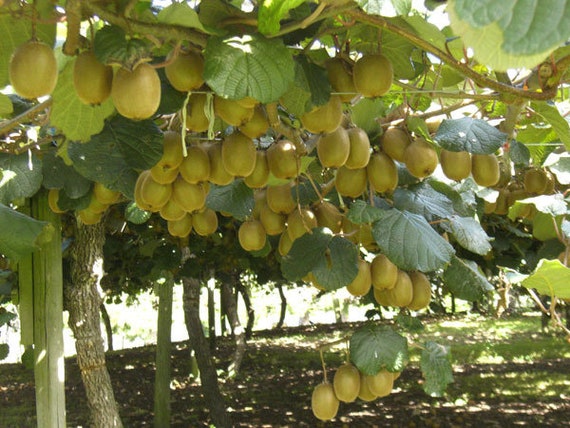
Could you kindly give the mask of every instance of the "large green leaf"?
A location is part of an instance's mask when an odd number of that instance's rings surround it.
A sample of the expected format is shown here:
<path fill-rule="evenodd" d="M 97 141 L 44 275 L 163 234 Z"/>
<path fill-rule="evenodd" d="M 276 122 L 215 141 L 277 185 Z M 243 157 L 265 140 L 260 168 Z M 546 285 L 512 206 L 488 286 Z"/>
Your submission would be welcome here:
<path fill-rule="evenodd" d="M 312 233 L 307 233 L 296 239 L 287 255 L 283 257 L 281 264 L 281 270 L 285 278 L 291 281 L 299 281 L 317 266 L 324 255 L 334 235 L 322 228 L 313 229 Z"/>
<path fill-rule="evenodd" d="M 291 53 L 280 39 L 267 39 L 259 35 L 245 35 L 241 37 L 232 37 L 228 38 L 210 37 L 205 50 L 205 57 L 204 78 L 212 90 L 221 96 L 233 99 L 240 99 L 248 96 L 256 99 L 263 103 L 270 103 L 278 100 L 285 92 L 293 81 L 295 76 L 295 67 Z"/>
<path fill-rule="evenodd" d="M 55 230 L 50 223 L 36 220 L 28 216 L 14 210 L 0 203 L 0 253 L 11 259 L 16 261 L 26 256 L 38 248 L 41 243 L 49 241 Z"/>
<path fill-rule="evenodd" d="M 465 151 L 477 154 L 489 154 L 493 153 L 501 147 L 507 140 L 507 135 L 498 130 L 485 121 L 480 119 L 474 119 L 470 117 L 466 117 L 458 119 L 451 119 L 443 120 L 434 138 L 440 146 L 447 150 L 458 152 L 459 151 Z"/>
<path fill-rule="evenodd" d="M 63 160 L 52 151 L 45 154 L 42 159 L 43 165 L 43 186 L 48 189 L 64 189 L 65 193 L 71 198 L 78 198 L 85 195 L 90 191 L 91 185 L 91 181 L 79 174 L 72 166 L 68 166 Z"/>
<path fill-rule="evenodd" d="M 412 5 L 412 0 L 356 0 L 356 2 L 367 14 L 389 16 L 406 15 L 411 11 Z"/>
<path fill-rule="evenodd" d="M 525 205 L 532 204 L 541 213 L 552 216 L 565 215 L 568 211 L 568 206 L 562 194 L 554 194 L 552 195 L 541 195 L 516 201 L 510 209 L 509 212 L 509 217 L 513 220 L 517 217 L 524 208 Z"/>
<path fill-rule="evenodd" d="M 427 218 L 435 216 L 443 218 L 450 217 L 453 213 L 453 202 L 443 194 L 437 191 L 427 183 L 423 182 L 420 184 L 406 188 L 398 188 L 394 193 L 393 198 L 395 207 L 403 211 L 405 210 L 414 213 L 419 214 Z"/>
<path fill-rule="evenodd" d="M 543 295 L 565 299 L 570 299 L 570 268 L 566 267 L 558 260 L 552 260 L 542 259 L 539 263 L 535 271 L 521 283 L 525 288 L 536 289 L 539 293 Z"/>
<path fill-rule="evenodd" d="M 367 375 L 374 375 L 384 368 L 389 371 L 394 372 L 403 371 L 409 360 L 407 340 L 388 326 L 368 324 L 354 332 L 350 340 L 350 357 L 353 364 L 363 373 Z"/>
<path fill-rule="evenodd" d="M 419 270 L 423 272 L 429 272 L 441 268 L 450 261 L 455 251 L 452 246 L 431 227 L 424 217 L 410 212 L 393 209 L 382 212 L 382 217 L 374 223 L 372 232 L 376 242 L 384 254 L 401 269 L 408 270 Z"/>
<path fill-rule="evenodd" d="M 354 243 L 340 236 L 334 236 L 330 242 L 326 251 L 312 271 L 318 283 L 328 290 L 335 290 L 349 285 L 354 279 L 358 272 L 358 248 Z"/>
<path fill-rule="evenodd" d="M 562 215 L 554 216 L 552 214 L 548 214 L 541 211 L 537 211 L 534 215 L 532 219 L 532 234 L 534 238 L 540 241 L 546 241 L 558 238 L 558 231 L 561 225 L 562 221 L 564 217 Z"/>
<path fill-rule="evenodd" d="M 76 94 L 73 83 L 73 75 L 74 61 L 69 61 L 66 65 L 61 73 L 56 87 L 52 95 L 53 101 L 50 117 L 51 124 L 60 129 L 67 138 L 76 141 L 87 141 L 91 136 L 101 132 L 104 126 L 104 120 L 114 112 L 114 106 L 110 98 L 102 104 L 97 106 L 90 106 L 83 103 Z"/>
<path fill-rule="evenodd" d="M 351 113 L 351 119 L 354 124 L 365 131 L 370 135 L 378 134 L 381 128 L 381 127 L 377 119 L 384 116 L 387 112 L 387 107 L 381 98 L 362 98 L 352 106 Z"/>
<path fill-rule="evenodd" d="M 258 13 L 258 27 L 260 32 L 265 35 L 277 33 L 280 28 L 280 20 L 286 17 L 290 10 L 305 2 L 302 0 L 282 0 L 280 1 L 262 1 Z"/>
<path fill-rule="evenodd" d="M 450 350 L 448 346 L 441 345 L 433 341 L 429 341 L 424 344 L 421 356 L 420 363 L 421 370 L 424 378 L 423 389 L 429 396 L 439 397 L 443 395 L 448 384 L 454 382 L 452 371 L 451 358 Z"/>
<path fill-rule="evenodd" d="M 39 190 L 42 180 L 42 163 L 35 154 L 25 153 L 18 155 L 0 153 L 0 203 L 7 204 L 17 199 L 31 197 Z"/>
<path fill-rule="evenodd" d="M 149 46 L 147 41 L 132 37 L 128 37 L 123 29 L 117 26 L 103 26 L 95 35 L 93 50 L 98 60 L 104 64 L 116 64 L 125 65 L 131 68 L 139 62 L 143 58 L 148 57 Z"/>
<path fill-rule="evenodd" d="M 480 223 L 473 218 L 469 217 L 462 217 L 454 215 L 449 217 L 450 223 L 450 229 L 458 243 L 464 248 L 474 253 L 481 255 L 487 254 L 492 248 L 490 242 L 490 238 L 482 227 Z"/>
<path fill-rule="evenodd" d="M 478 301 L 488 292 L 493 290 L 493 286 L 488 282 L 485 276 L 481 274 L 476 263 L 454 256 L 449 265 L 445 270 L 443 276 L 443 280 L 446 286 L 453 295 L 457 298 L 469 301 Z"/>
<path fill-rule="evenodd" d="M 453 31 L 462 38 L 465 44 L 473 49 L 475 58 L 480 62 L 498 71 L 505 71 L 511 68 L 534 67 L 566 40 L 570 35 L 570 6 L 566 0 L 550 0 L 547 7 L 538 0 L 510 0 L 498 3 L 492 0 L 474 2 L 470 0 L 450 0 L 447 9 Z"/>
<path fill-rule="evenodd" d="M 198 29 L 203 32 L 207 32 L 203 26 L 196 11 L 189 6 L 187 2 L 175 2 L 161 10 L 157 15 L 158 22 L 173 25 Z"/>
<path fill-rule="evenodd" d="M 253 191 L 241 180 L 236 180 L 225 186 L 210 185 L 210 190 L 207 196 L 206 205 L 210 208 L 216 211 L 221 211 L 230 213 L 235 218 L 242 220 L 251 215 L 254 205 Z"/>
<path fill-rule="evenodd" d="M 347 218 L 352 222 L 356 224 L 372 223 L 383 218 L 384 212 L 385 210 L 370 205 L 364 201 L 360 200 L 355 200 L 351 205 L 349 210 L 347 214 Z"/>
<path fill-rule="evenodd" d="M 560 114 L 560 112 L 556 106 L 543 102 L 531 102 L 531 108 L 551 126 L 557 136 L 564 145 L 567 151 L 570 150 L 570 125 L 566 119 Z M 570 10 L 570 3 L 569 8 Z"/>
<path fill-rule="evenodd" d="M 548 162 L 548 166 L 551 172 L 555 174 L 557 181 L 561 184 L 566 185 L 570 184 L 570 153 L 561 153 L 563 154 L 558 154 L 551 159 L 549 156 Z"/>

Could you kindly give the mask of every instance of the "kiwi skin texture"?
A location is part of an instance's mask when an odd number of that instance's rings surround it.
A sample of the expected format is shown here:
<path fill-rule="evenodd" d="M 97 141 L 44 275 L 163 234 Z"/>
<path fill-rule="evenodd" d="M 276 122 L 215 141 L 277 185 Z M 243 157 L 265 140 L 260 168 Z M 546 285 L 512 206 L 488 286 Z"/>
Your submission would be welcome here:
<path fill-rule="evenodd" d="M 57 62 L 52 48 L 45 43 L 40 41 L 29 41 L 20 45 L 14 52 L 10 60 L 8 70 L 10 83 L 17 94 L 27 99 L 32 99 L 51 94 L 55 88 L 58 76 Z"/>

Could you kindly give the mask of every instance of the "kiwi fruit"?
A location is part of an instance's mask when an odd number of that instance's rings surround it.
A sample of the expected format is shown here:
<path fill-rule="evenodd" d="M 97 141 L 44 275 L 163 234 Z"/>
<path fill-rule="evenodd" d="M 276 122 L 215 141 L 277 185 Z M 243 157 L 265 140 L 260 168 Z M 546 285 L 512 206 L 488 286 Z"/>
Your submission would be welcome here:
<path fill-rule="evenodd" d="M 114 104 L 118 112 L 124 117 L 135 120 L 141 120 L 149 118 L 156 112 L 159 106 L 161 97 L 161 83 L 156 69 L 147 63 L 141 63 L 135 67 L 132 71 L 125 68 L 120 68 L 115 74 L 112 81 L 111 95 Z"/>
<path fill-rule="evenodd" d="M 278 244 L 278 251 L 281 256 L 285 256 L 288 253 L 292 246 L 293 242 L 290 238 L 288 233 L 287 230 L 283 230 L 285 231 L 280 235 L 280 238 Z"/>
<path fill-rule="evenodd" d="M 291 183 L 285 183 L 287 184 L 272 186 L 268 186 L 266 191 L 266 195 L 267 203 L 270 209 L 274 212 L 284 214 L 288 214 L 296 208 L 297 204 L 293 198 L 291 190 Z"/>
<path fill-rule="evenodd" d="M 241 106 L 245 108 L 253 108 L 259 105 L 260 101 L 250 96 L 246 96 L 246 97 L 236 100 L 237 103 Z"/>
<path fill-rule="evenodd" d="M 471 153 L 464 151 L 458 151 L 456 152 L 442 149 L 440 153 L 440 162 L 443 172 L 447 178 L 457 181 L 467 178 L 471 173 Z"/>
<path fill-rule="evenodd" d="M 186 109 L 186 120 L 185 125 L 188 130 L 194 132 L 204 132 L 208 130 L 210 121 L 209 120 L 205 113 L 207 100 L 207 94 L 201 93 L 192 93 L 189 98 Z"/>
<path fill-rule="evenodd" d="M 390 127 L 382 134 L 381 141 L 381 147 L 384 152 L 394 160 L 400 162 L 404 162 L 404 153 L 406 149 L 411 142 L 411 140 L 408 134 L 404 129 L 396 127 Z"/>
<path fill-rule="evenodd" d="M 314 107 L 312 110 L 303 114 L 300 118 L 301 123 L 303 128 L 309 132 L 316 134 L 333 132 L 337 127 L 341 125 L 343 118 L 343 110 L 341 98 L 335 95 L 331 95 L 328 102 L 321 106 Z"/>
<path fill-rule="evenodd" d="M 329 229 L 334 233 L 340 233 L 341 229 L 342 221 L 343 216 L 339 209 L 333 204 L 325 200 L 324 200 L 313 206 L 313 211 L 317 219 L 317 223 L 319 227 L 325 227 Z"/>
<path fill-rule="evenodd" d="M 336 369 L 333 379 L 333 386 L 336 397 L 342 402 L 349 403 L 354 402 L 358 396 L 360 389 L 360 372 L 352 363 L 347 362 Z"/>
<path fill-rule="evenodd" d="M 499 189 L 497 198 L 495 203 L 495 207 L 493 212 L 498 215 L 504 215 L 508 214 L 509 206 L 510 191 L 507 189 Z"/>
<path fill-rule="evenodd" d="M 417 271 L 409 272 L 409 276 L 412 282 L 413 294 L 412 301 L 407 305 L 408 309 L 416 311 L 423 309 L 428 307 L 431 300 L 431 286 L 430 282 L 428 278 L 424 273 Z"/>
<path fill-rule="evenodd" d="M 98 105 L 104 102 L 110 96 L 113 77 L 113 70 L 111 66 L 105 65 L 100 62 L 92 51 L 84 51 L 78 55 L 74 63 L 73 76 L 73 84 L 77 95 L 82 102 L 89 105 Z"/>
<path fill-rule="evenodd" d="M 391 373 L 384 369 L 381 369 L 378 373 L 374 375 L 370 375 L 366 376 L 366 380 L 369 390 L 373 394 L 377 397 L 384 397 L 390 394 L 393 388 L 393 383 L 394 379 L 392 373 Z"/>
<path fill-rule="evenodd" d="M 271 236 L 275 235 L 279 235 L 285 231 L 287 218 L 284 214 L 280 214 L 275 212 L 271 210 L 267 204 L 265 204 L 260 207 L 259 219 L 263 226 L 267 234 Z"/>
<path fill-rule="evenodd" d="M 416 178 L 423 178 L 432 174 L 436 168 L 439 162 L 436 150 L 425 139 L 418 137 L 413 140 L 404 151 L 404 162 L 409 172 Z"/>
<path fill-rule="evenodd" d="M 224 166 L 222 162 L 222 147 L 221 143 L 214 143 L 207 146 L 207 151 L 210 163 L 210 171 L 209 182 L 221 186 L 229 184 L 234 180 L 234 176 L 227 171 Z"/>
<path fill-rule="evenodd" d="M 187 212 L 190 213 L 201 210 L 205 205 L 206 197 L 207 193 L 204 188 L 203 184 L 195 184 L 189 183 L 180 176 L 172 183 L 172 198 L 175 203 Z"/>
<path fill-rule="evenodd" d="M 342 102 L 350 102 L 357 94 L 353 79 L 351 65 L 343 59 L 339 57 L 335 57 L 326 61 L 325 66 L 328 74 L 328 78 L 332 88 L 337 94 Z"/>
<path fill-rule="evenodd" d="M 207 151 L 201 146 L 193 145 L 187 148 L 187 155 L 178 168 L 179 172 L 183 179 L 190 183 L 199 183 L 207 181 L 210 179 L 211 166 L 209 157 Z"/>
<path fill-rule="evenodd" d="M 394 306 L 390 297 L 390 294 L 388 289 L 381 289 L 374 287 L 373 288 L 373 293 L 374 299 L 379 305 L 388 307 L 390 306 Z"/>
<path fill-rule="evenodd" d="M 266 232 L 262 224 L 259 220 L 251 219 L 243 222 L 238 229 L 238 240 L 242 248 L 247 251 L 259 251 L 265 247 L 267 237 Z"/>
<path fill-rule="evenodd" d="M 238 131 L 236 131 L 225 138 L 222 143 L 221 152 L 221 158 L 224 169 L 230 174 L 237 177 L 245 177 L 251 174 L 254 170 L 257 157 L 256 156 L 256 148 L 253 140 Z"/>
<path fill-rule="evenodd" d="M 350 169 L 354 169 L 365 168 L 369 161 L 371 155 L 370 151 L 371 147 L 369 138 L 367 134 L 363 129 L 356 127 L 347 130 L 350 143 L 349 155 L 344 165 L 345 166 Z"/>
<path fill-rule="evenodd" d="M 172 188 L 171 184 L 161 184 L 154 180 L 151 174 L 145 174 L 144 176 L 142 174 L 138 177 L 143 177 L 140 186 L 139 191 L 140 198 L 147 210 L 154 212 L 159 211 L 161 207 L 165 205 L 172 195 Z"/>
<path fill-rule="evenodd" d="M 394 306 L 401 307 L 406 307 L 412 302 L 413 296 L 413 287 L 411 279 L 407 272 L 399 270 L 396 282 L 394 286 L 389 291 L 391 300 Z"/>
<path fill-rule="evenodd" d="M 335 188 L 339 194 L 346 197 L 357 198 L 365 192 L 368 180 L 366 168 L 354 169 L 350 169 L 344 166 L 338 169 L 335 178 Z"/>
<path fill-rule="evenodd" d="M 45 43 L 40 41 L 31 40 L 18 46 L 12 55 L 10 59 L 8 71 L 10 83 L 17 94 L 26 99 L 33 99 L 51 94 L 55 88 L 58 76 L 58 71 L 56 58 L 52 48 Z"/>
<path fill-rule="evenodd" d="M 306 233 L 310 233 L 313 228 L 317 227 L 317 220 L 315 215 L 312 210 L 306 208 L 294 209 L 288 216 L 287 219 L 287 231 L 292 241 L 293 241 Z"/>
<path fill-rule="evenodd" d="M 392 262 L 389 259 L 385 254 L 377 254 L 371 262 L 371 276 L 373 287 L 379 289 L 392 289 L 395 285 L 398 278 L 398 267 Z"/>
<path fill-rule="evenodd" d="M 218 227 L 218 219 L 217 215 L 215 211 L 211 209 L 206 207 L 205 209 L 196 212 L 192 215 L 192 219 L 193 229 L 198 235 L 202 236 L 206 236 L 210 235 L 216 231 Z"/>
<path fill-rule="evenodd" d="M 102 204 L 111 205 L 118 201 L 121 195 L 120 192 L 110 189 L 103 184 L 99 182 L 95 182 L 93 188 L 93 194 L 96 199 Z"/>
<path fill-rule="evenodd" d="M 381 193 L 393 191 L 398 186 L 398 170 L 396 164 L 393 159 L 384 152 L 372 154 L 366 167 L 367 177 L 370 184 L 375 191 Z"/>
<path fill-rule="evenodd" d="M 264 110 L 262 106 L 258 104 L 254 109 L 252 117 L 246 122 L 239 126 L 239 130 L 245 135 L 252 139 L 261 137 L 268 131 L 269 127 L 269 122 Z"/>
<path fill-rule="evenodd" d="M 176 237 L 185 238 L 191 233 L 193 225 L 192 222 L 192 215 L 186 213 L 181 219 L 175 220 L 167 220 L 167 229 L 170 235 Z"/>
<path fill-rule="evenodd" d="M 358 398 L 363 401 L 368 402 L 372 401 L 378 397 L 373 393 L 371 391 L 368 384 L 367 375 L 364 375 L 361 371 L 360 376 L 360 387 L 358 395 Z"/>
<path fill-rule="evenodd" d="M 164 220 L 171 221 L 181 220 L 186 214 L 186 211 L 182 208 L 171 198 L 167 202 L 167 203 L 159 209 L 159 214 Z"/>
<path fill-rule="evenodd" d="M 141 194 L 141 190 L 143 182 L 150 176 L 150 170 L 143 170 L 139 175 L 135 184 L 134 193 L 134 197 L 135 203 L 137 207 L 143 210 L 150 211 L 154 208 L 142 200 Z"/>
<path fill-rule="evenodd" d="M 312 392 L 311 401 L 311 408 L 313 413 L 316 418 L 322 421 L 327 421 L 332 419 L 337 415 L 340 403 L 335 394 L 333 385 L 328 382 L 323 382 L 316 386 Z"/>
<path fill-rule="evenodd" d="M 392 84 L 393 78 L 393 68 L 391 63 L 383 54 L 368 54 L 359 58 L 354 65 L 353 70 L 353 79 L 354 85 L 358 93 L 365 97 L 379 97 L 385 95 L 389 90 Z"/>
<path fill-rule="evenodd" d="M 163 153 L 160 160 L 151 169 L 151 174 L 154 180 L 162 184 L 172 183 L 176 178 L 178 174 L 180 164 L 184 161 L 182 142 L 180 134 L 173 131 L 167 131 L 164 133 L 163 148 Z"/>
<path fill-rule="evenodd" d="M 346 237 L 353 243 L 361 245 L 366 248 L 375 243 L 374 238 L 372 234 L 372 226 L 368 223 L 356 224 L 352 222 L 344 215 L 342 218 L 342 230 Z"/>
<path fill-rule="evenodd" d="M 232 100 L 218 96 L 214 96 L 214 111 L 216 116 L 217 116 L 230 126 L 239 126 L 246 123 L 253 117 L 254 111 L 253 107 L 248 108 L 240 104 L 235 100 Z"/>
<path fill-rule="evenodd" d="M 530 169 L 525 172 L 523 180 L 524 184 L 524 188 L 526 192 L 540 195 L 544 194 L 547 188 L 548 184 L 548 177 L 544 170 L 540 169 Z"/>
<path fill-rule="evenodd" d="M 58 203 L 59 199 L 60 189 L 58 189 L 52 188 L 54 189 L 49 189 L 48 194 L 48 204 L 53 213 L 60 214 L 61 214 L 65 212 L 65 210 L 63 210 L 59 207 Z"/>
<path fill-rule="evenodd" d="M 191 51 L 186 52 L 179 52 L 173 59 L 173 51 L 167 56 L 167 63 L 164 69 L 167 78 L 171 85 L 177 90 L 183 92 L 188 92 L 201 87 L 204 82 L 203 76 L 204 64 L 204 60 L 202 56 L 199 52 Z"/>
<path fill-rule="evenodd" d="M 270 171 L 276 178 L 288 180 L 298 176 L 300 164 L 295 144 L 288 140 L 283 139 L 273 143 L 267 150 L 267 161 Z"/>
<path fill-rule="evenodd" d="M 346 287 L 348 292 L 352 295 L 356 297 L 364 296 L 370 291 L 371 287 L 371 275 L 370 264 L 366 260 L 360 259 L 358 261 L 358 272 L 356 276 L 352 282 Z"/>
<path fill-rule="evenodd" d="M 493 154 L 472 154 L 471 161 L 472 159 L 472 164 L 471 173 L 474 180 L 479 186 L 486 187 L 490 187 L 495 185 L 499 182 L 500 176 L 500 166 L 497 157 Z"/>
<path fill-rule="evenodd" d="M 316 145 L 318 158 L 322 166 L 328 168 L 339 168 L 345 164 L 350 154 L 350 140 L 347 130 L 339 126 L 335 131 L 322 135 L 319 138 Z"/>
<path fill-rule="evenodd" d="M 255 166 L 251 174 L 244 178 L 244 183 L 249 187 L 255 189 L 265 187 L 267 183 L 269 178 L 270 170 L 267 159 L 267 155 L 266 151 L 261 150 L 257 150 L 256 157 Z"/>

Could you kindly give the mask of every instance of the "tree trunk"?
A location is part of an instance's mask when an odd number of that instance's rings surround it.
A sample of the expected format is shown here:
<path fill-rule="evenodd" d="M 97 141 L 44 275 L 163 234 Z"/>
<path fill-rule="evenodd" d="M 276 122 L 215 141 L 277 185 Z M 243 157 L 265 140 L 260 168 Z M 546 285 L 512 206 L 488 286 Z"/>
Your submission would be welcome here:
<path fill-rule="evenodd" d="M 170 426 L 171 413 L 170 402 L 171 359 L 171 351 L 172 345 L 171 341 L 172 319 L 173 289 L 174 284 L 173 280 L 169 279 L 157 285 L 157 294 L 159 299 L 158 306 L 157 329 L 157 340 L 155 364 L 156 369 L 155 373 L 154 394 L 154 426 L 158 428 Z"/>
<path fill-rule="evenodd" d="M 234 284 L 239 281 L 239 273 L 235 273 L 230 276 L 230 281 L 224 281 L 221 288 L 222 297 L 227 316 L 235 343 L 235 351 L 232 360 L 229 365 L 228 370 L 228 378 L 232 378 L 236 376 L 239 370 L 245 351 L 246 347 L 245 332 L 240 322 L 237 309 L 237 304 L 234 292 Z"/>
<path fill-rule="evenodd" d="M 208 299 L 208 325 L 209 341 L 210 351 L 213 352 L 215 351 L 217 345 L 216 340 L 215 315 L 215 298 L 214 291 L 215 289 L 213 280 L 212 283 L 208 283 L 207 291 Z"/>
<path fill-rule="evenodd" d="M 123 427 L 119 414 L 113 391 L 109 374 L 106 367 L 104 348 L 101 332 L 99 311 L 101 300 L 97 287 L 102 273 L 102 250 L 104 242 L 104 229 L 102 224 L 92 225 L 85 225 L 78 221 L 75 233 L 75 243 L 72 251 L 71 272 L 72 283 L 66 288 L 65 293 L 69 315 L 69 325 L 74 335 L 76 343 L 77 361 L 81 372 L 91 416 L 92 426 L 96 428 Z"/>
<path fill-rule="evenodd" d="M 277 286 L 279 292 L 280 300 L 281 298 L 280 316 L 279 320 L 276 326 L 277 329 L 279 329 L 283 326 L 286 314 L 287 302 L 286 296 L 285 295 L 283 289 L 282 283 L 278 283 Z"/>
<path fill-rule="evenodd" d="M 237 291 L 241 294 L 246 308 L 247 316 L 247 323 L 245 333 L 246 340 L 251 338 L 254 324 L 255 320 L 255 314 L 253 306 L 252 307 L 249 291 L 243 284 L 239 278 L 236 284 Z"/>
<path fill-rule="evenodd" d="M 107 339 L 107 350 L 109 351 L 113 351 L 113 336 L 112 327 L 109 315 L 105 305 L 104 302 L 101 302 L 100 307 L 101 318 L 102 318 L 105 327 Z"/>
<path fill-rule="evenodd" d="M 199 312 L 200 300 L 200 283 L 198 279 L 194 278 L 182 278 L 183 288 L 183 304 L 185 316 L 185 321 L 188 332 L 190 345 L 194 351 L 200 372 L 200 378 L 205 397 L 210 409 L 210 412 L 213 424 L 218 428 L 228 428 L 232 427 L 231 419 L 226 407 L 225 400 L 219 389 L 216 369 L 212 360 L 207 340 L 204 334 Z"/>

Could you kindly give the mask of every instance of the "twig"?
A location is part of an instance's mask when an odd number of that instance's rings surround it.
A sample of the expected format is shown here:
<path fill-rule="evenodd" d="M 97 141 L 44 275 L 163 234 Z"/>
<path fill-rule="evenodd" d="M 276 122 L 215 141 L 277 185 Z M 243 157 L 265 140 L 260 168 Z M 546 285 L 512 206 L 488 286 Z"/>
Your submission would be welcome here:
<path fill-rule="evenodd" d="M 51 97 L 41 103 L 34 106 L 28 110 L 22 113 L 7 121 L 0 123 L 0 135 L 3 135 L 14 128 L 20 124 L 26 119 L 33 116 L 37 113 L 49 107 L 53 101 Z"/>

